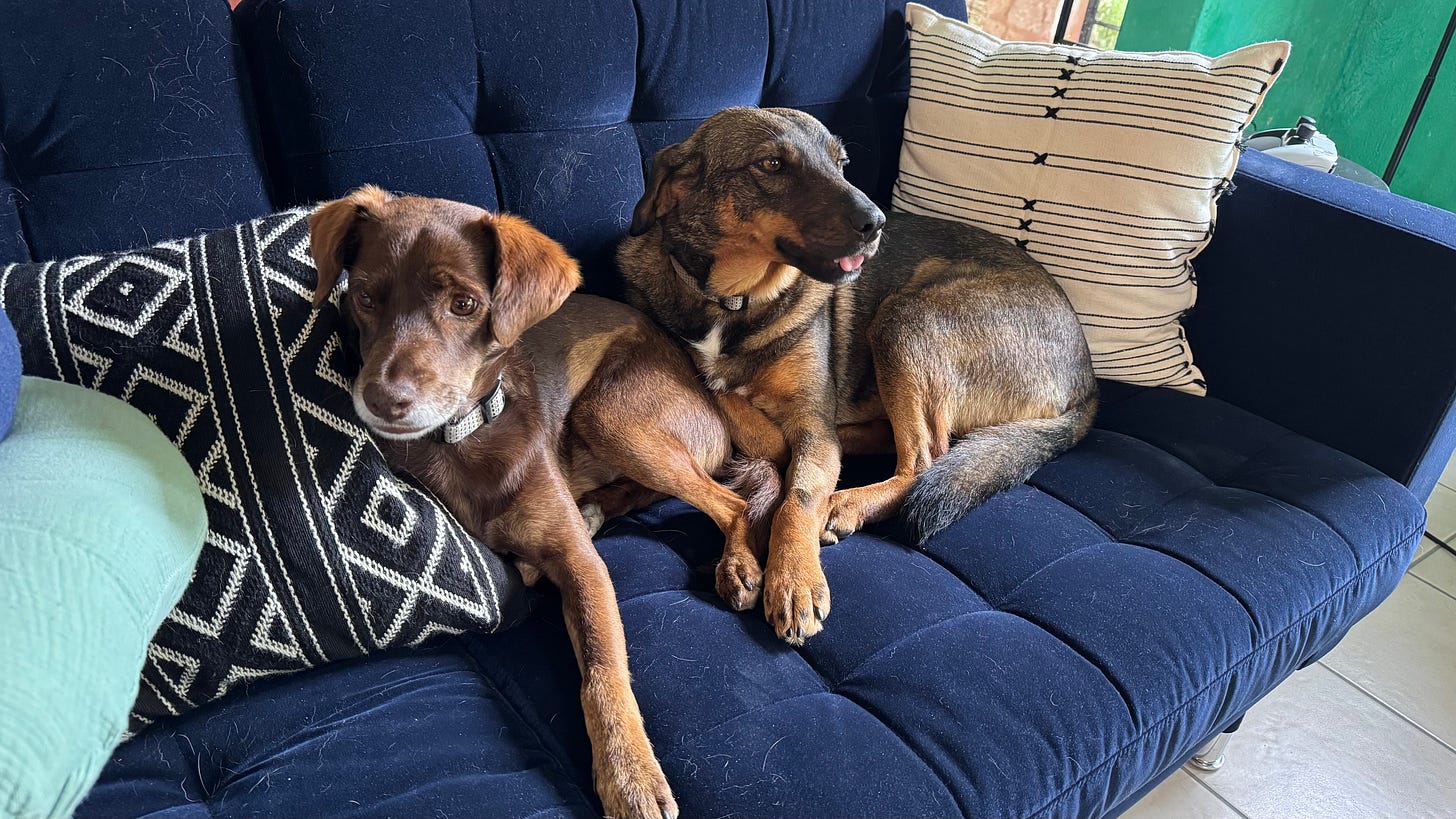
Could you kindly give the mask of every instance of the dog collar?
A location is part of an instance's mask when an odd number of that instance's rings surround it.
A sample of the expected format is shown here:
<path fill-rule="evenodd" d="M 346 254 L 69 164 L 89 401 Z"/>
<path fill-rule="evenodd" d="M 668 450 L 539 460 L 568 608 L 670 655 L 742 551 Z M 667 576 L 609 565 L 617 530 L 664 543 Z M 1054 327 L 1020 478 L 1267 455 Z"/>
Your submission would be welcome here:
<path fill-rule="evenodd" d="M 503 388 L 503 377 L 498 377 L 497 383 L 491 392 L 462 416 L 447 422 L 441 427 L 439 435 L 442 442 L 452 445 L 457 444 L 475 432 L 482 426 L 494 422 L 505 410 L 505 396 Z"/>
<path fill-rule="evenodd" d="M 710 300 L 715 302 L 723 309 L 730 312 L 736 312 L 748 308 L 749 299 L 748 295 L 718 296 L 704 288 L 703 293 Z M 669 259 L 676 273 L 686 281 L 696 286 L 696 283 L 675 255 L 669 253 Z"/>

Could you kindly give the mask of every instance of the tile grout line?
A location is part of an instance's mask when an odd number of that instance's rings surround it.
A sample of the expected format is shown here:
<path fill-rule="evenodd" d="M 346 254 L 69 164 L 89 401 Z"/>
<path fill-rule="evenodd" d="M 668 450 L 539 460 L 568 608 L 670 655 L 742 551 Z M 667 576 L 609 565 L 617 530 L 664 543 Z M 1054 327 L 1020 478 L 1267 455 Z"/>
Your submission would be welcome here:
<path fill-rule="evenodd" d="M 1412 560 L 1407 569 L 1407 573 L 1416 566 L 1427 559 L 1432 555 L 1444 551 L 1441 546 L 1427 535 L 1423 535 L 1423 540 L 1430 540 L 1430 546 L 1425 553 Z"/>
<path fill-rule="evenodd" d="M 1451 753 L 1456 754 L 1456 748 L 1437 735 L 1414 720 L 1366 688 L 1320 660 L 1316 664 L 1321 666 L 1358 691 L 1374 701 L 1407 724 L 1413 727 L 1436 742 Z"/>
<path fill-rule="evenodd" d="M 1236 815 L 1240 819 L 1249 819 L 1249 817 L 1240 810 L 1213 787 L 1205 781 L 1203 777 L 1185 769 L 1181 770 L 1211 794 Z"/>
<path fill-rule="evenodd" d="M 1422 531 L 1422 540 L 1430 542 L 1433 551 L 1440 551 L 1445 550 L 1445 544 L 1449 544 L 1453 539 L 1456 539 L 1456 531 L 1450 535 L 1439 539 L 1427 529 Z"/>
<path fill-rule="evenodd" d="M 1446 597 L 1456 601 L 1456 595 L 1450 592 L 1431 581 L 1419 575 L 1412 573 L 1408 570 L 1409 576 L 1423 583 Z"/>

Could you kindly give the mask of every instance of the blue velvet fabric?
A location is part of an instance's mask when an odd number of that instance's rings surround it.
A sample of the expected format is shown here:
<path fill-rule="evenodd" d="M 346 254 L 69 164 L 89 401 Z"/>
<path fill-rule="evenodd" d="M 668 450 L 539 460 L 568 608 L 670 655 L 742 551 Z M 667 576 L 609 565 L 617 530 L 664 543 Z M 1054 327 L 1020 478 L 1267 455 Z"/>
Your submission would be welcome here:
<path fill-rule="evenodd" d="M 249 100 L 244 96 L 225 3 L 108 0 L 80 5 L 0 0 L 0 221 L 0 262 L 54 260 L 84 253 L 125 249 L 234 224 L 273 210 L 265 187 L 263 158 L 253 137 Z"/>
<path fill-rule="evenodd" d="M 1394 587 L 1420 536 L 1424 511 L 1409 490 L 1325 441 L 1422 490 L 1456 437 L 1449 411 L 1456 357 L 1443 333 L 1453 322 L 1451 216 L 1247 155 L 1212 245 L 1199 261 L 1200 305 L 1188 325 L 1216 398 L 1106 384 L 1099 423 L 1083 444 L 914 551 L 887 524 L 823 552 L 836 603 L 826 631 L 797 652 L 771 637 L 760 613 L 732 614 L 715 599 L 708 570 L 722 540 L 706 518 L 673 501 L 609 525 L 598 542 L 618 587 L 638 693 L 652 738 L 687 816 L 1092 816 L 1113 814 L 1295 669 L 1321 654 Z M 848 4 L 826 0 L 564 0 L 383 4 L 353 0 L 246 0 L 233 17 L 218 3 L 112 0 L 85 6 L 0 0 L 0 265 L 154 243 L 342 193 L 363 181 L 515 211 L 532 219 L 585 261 L 590 290 L 616 292 L 611 252 L 642 189 L 646 160 L 719 108 L 735 104 L 793 105 L 818 115 L 850 143 L 850 178 L 883 200 L 895 173 L 906 90 L 902 0 Z M 384 655 L 274 682 L 154 727 L 122 746 L 79 816 L 592 815 L 596 810 L 572 653 L 550 599 L 525 626 L 498 636 L 455 638 L 418 653 Z M 852 463 L 846 478 L 869 478 L 886 463 Z M 961 0 L 935 0 L 944 13 L 964 13 Z"/>
<path fill-rule="evenodd" d="M 894 526 L 854 536 L 822 553 L 836 603 L 827 630 L 798 652 L 775 639 L 759 613 L 729 612 L 714 595 L 709 572 L 719 539 L 709 519 L 674 501 L 609 524 L 597 541 L 613 575 L 627 631 L 636 689 L 652 738 L 686 816 L 1105 816 L 1336 639 L 1396 585 L 1421 535 L 1423 510 L 1406 489 L 1355 460 L 1217 400 L 1108 385 L 1109 400 L 1086 442 L 1038 472 L 1029 485 L 1001 494 L 915 552 L 896 541 Z M 425 653 L 386 656 L 310 673 L 155 728 L 122 747 L 78 817 L 173 816 L 592 815 L 594 801 L 574 663 L 552 600 L 530 624 L 502 635 L 458 639 Z M 850 479 L 869 477 L 886 463 L 851 463 Z"/>
<path fill-rule="evenodd" d="M 1194 261 L 1199 285 L 1198 303 L 1185 322 L 1195 356 L 1215 395 L 1364 460 L 1410 487 L 1419 498 L 1428 497 L 1456 446 L 1456 415 L 1451 412 L 1456 382 L 1456 214 L 1248 150 L 1242 158 L 1234 186 L 1219 202 L 1219 220 L 1210 246 Z"/>

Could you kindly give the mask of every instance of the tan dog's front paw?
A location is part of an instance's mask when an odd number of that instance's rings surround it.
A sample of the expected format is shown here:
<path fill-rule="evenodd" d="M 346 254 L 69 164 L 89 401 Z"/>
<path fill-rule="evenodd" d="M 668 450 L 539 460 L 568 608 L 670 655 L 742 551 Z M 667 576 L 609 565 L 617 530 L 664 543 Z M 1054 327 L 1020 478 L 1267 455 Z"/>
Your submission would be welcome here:
<path fill-rule="evenodd" d="M 716 576 L 716 588 L 721 598 L 735 611 L 743 611 L 753 608 L 758 602 L 763 585 L 763 572 L 757 560 L 752 553 L 744 551 L 726 553 L 717 565 Z"/>
<path fill-rule="evenodd" d="M 597 752 L 594 761 L 596 787 L 607 819 L 677 819 L 679 810 L 662 770 L 649 748 L 645 754 L 622 754 L 623 758 L 616 758 L 609 752 Z"/>
<path fill-rule="evenodd" d="M 832 493 L 829 504 L 829 513 L 820 539 L 821 545 L 833 545 L 864 526 L 866 515 L 858 494 L 851 490 L 842 490 Z"/>
<path fill-rule="evenodd" d="M 793 646 L 803 645 L 806 639 L 820 632 L 830 610 L 830 593 L 828 584 L 816 555 L 811 559 L 801 561 L 793 565 L 771 565 L 765 575 L 763 599 L 766 618 L 778 636 Z"/>

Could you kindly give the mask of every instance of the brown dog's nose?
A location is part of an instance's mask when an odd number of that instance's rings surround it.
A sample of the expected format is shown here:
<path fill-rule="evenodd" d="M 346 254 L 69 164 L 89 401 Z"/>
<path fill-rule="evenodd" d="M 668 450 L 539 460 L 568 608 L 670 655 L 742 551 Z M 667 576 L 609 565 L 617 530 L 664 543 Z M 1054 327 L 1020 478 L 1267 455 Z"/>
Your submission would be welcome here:
<path fill-rule="evenodd" d="M 384 420 L 393 422 L 401 420 L 407 415 L 413 404 L 417 394 L 415 385 L 407 380 L 390 383 L 375 381 L 366 385 L 363 391 L 364 403 L 373 414 Z"/>

